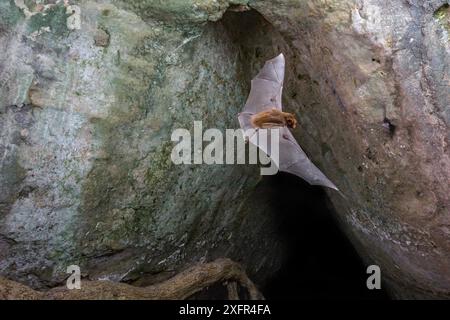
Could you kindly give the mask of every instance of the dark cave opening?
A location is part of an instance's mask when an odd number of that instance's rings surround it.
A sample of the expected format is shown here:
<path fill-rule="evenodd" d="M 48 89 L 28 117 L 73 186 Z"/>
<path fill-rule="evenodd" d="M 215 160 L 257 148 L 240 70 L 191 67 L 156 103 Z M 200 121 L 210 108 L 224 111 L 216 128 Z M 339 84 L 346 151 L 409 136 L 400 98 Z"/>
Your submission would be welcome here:
<path fill-rule="evenodd" d="M 263 289 L 263 293 L 267 299 L 380 299 L 385 300 L 389 298 L 385 290 L 369 290 L 366 285 L 367 275 L 366 266 L 350 242 L 341 230 L 334 216 L 332 205 L 323 188 L 310 185 L 299 178 L 290 174 L 281 172 L 274 176 L 265 176 L 263 181 L 268 187 L 271 206 L 276 215 L 278 229 L 277 231 L 284 245 L 284 250 L 281 254 L 283 260 L 280 270 L 271 277 Z"/>
<path fill-rule="evenodd" d="M 271 223 L 275 230 L 277 240 L 281 242 L 281 248 L 277 257 L 280 261 L 280 268 L 262 283 L 258 283 L 261 291 L 267 300 L 389 300 L 390 298 L 382 284 L 381 290 L 369 290 L 365 284 L 369 276 L 366 272 L 368 266 L 359 255 L 349 240 L 340 228 L 332 205 L 323 187 L 312 186 L 298 177 L 284 172 L 280 172 L 274 176 L 264 176 L 257 187 L 257 191 L 252 196 L 266 207 L 265 214 L 271 214 Z M 228 295 L 225 284 L 218 283 L 204 289 L 189 298 L 194 300 L 227 299 Z M 244 300 L 249 298 L 245 289 L 239 286 L 239 297 Z"/>

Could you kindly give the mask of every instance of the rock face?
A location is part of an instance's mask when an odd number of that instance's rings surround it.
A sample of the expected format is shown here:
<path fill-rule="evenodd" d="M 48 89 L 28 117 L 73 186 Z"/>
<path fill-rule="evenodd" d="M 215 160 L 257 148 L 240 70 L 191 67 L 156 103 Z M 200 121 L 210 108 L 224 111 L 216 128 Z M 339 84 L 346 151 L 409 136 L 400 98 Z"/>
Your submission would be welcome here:
<path fill-rule="evenodd" d="M 275 269 L 278 263 L 276 240 L 270 235 L 271 225 L 267 209 L 252 210 L 252 191 L 260 178 L 256 167 L 236 166 L 175 166 L 170 159 L 172 149 L 171 134 L 175 128 L 192 129 L 194 120 L 203 120 L 203 126 L 223 129 L 237 127 L 236 115 L 246 99 L 248 84 L 242 80 L 236 56 L 238 48 L 228 39 L 222 24 L 203 25 L 210 18 L 207 9 L 220 16 L 226 7 L 207 7 L 188 12 L 192 5 L 168 2 L 167 15 L 185 16 L 182 23 L 161 17 L 161 21 L 138 16 L 126 2 L 99 4 L 93 1 L 83 1 L 69 8 L 61 4 L 46 8 L 20 6 L 20 1 L 1 1 L 1 32 L 0 151 L 1 157 L 0 178 L 0 274 L 38 288 L 57 285 L 66 276 L 65 269 L 72 264 L 80 265 L 83 274 L 89 278 L 131 281 L 151 274 L 153 278 L 164 278 L 191 263 L 227 256 L 243 262 L 249 272 L 258 278 Z M 145 12 L 153 12 L 149 1 Z"/>
<path fill-rule="evenodd" d="M 298 112 L 303 133 L 298 137 L 302 144 L 348 198 L 347 202 L 337 195 L 331 195 L 343 226 L 361 253 L 369 261 L 380 265 L 386 282 L 396 297 L 450 297 L 450 164 L 448 143 L 450 118 L 450 68 L 449 7 L 446 1 L 337 1 L 255 1 L 250 5 L 259 12 L 278 30 L 289 45 L 291 55 L 286 57 L 291 64 L 287 81 L 288 85 L 285 105 Z"/>
<path fill-rule="evenodd" d="M 59 284 L 68 265 L 79 264 L 84 275 L 92 279 L 105 278 L 115 281 L 131 281 L 149 275 L 165 278 L 187 264 L 226 255 L 243 263 L 251 277 L 262 279 L 277 267 L 279 243 L 273 233 L 273 214 L 258 189 L 258 169 L 248 166 L 175 166 L 170 162 L 171 132 L 176 128 L 192 128 L 193 120 L 203 120 L 204 127 L 237 128 L 236 115 L 248 94 L 249 82 L 264 61 L 282 51 L 286 54 L 287 65 L 284 107 L 298 115 L 300 127 L 297 138 L 320 169 L 340 188 L 347 199 L 330 192 L 341 225 L 367 262 L 380 264 L 384 281 L 396 297 L 450 297 L 450 163 L 448 147 L 450 112 L 449 68 L 450 32 L 450 10 L 445 1 L 362 0 L 180 1 L 70 1 L 70 5 L 36 5 L 34 1 L 0 0 L 0 206 L 0 274 L 38 288 Z"/>

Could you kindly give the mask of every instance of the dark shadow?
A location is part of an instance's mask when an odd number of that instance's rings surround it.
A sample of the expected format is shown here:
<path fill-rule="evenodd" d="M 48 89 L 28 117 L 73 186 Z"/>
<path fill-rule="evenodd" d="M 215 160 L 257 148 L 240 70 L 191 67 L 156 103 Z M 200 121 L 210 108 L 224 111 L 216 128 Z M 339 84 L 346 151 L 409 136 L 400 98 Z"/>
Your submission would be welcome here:
<path fill-rule="evenodd" d="M 279 200 L 271 202 L 279 220 L 279 228 L 278 233 L 284 244 L 286 250 L 279 256 L 284 256 L 281 269 L 269 280 L 263 291 L 267 299 L 390 299 L 384 290 L 369 290 L 366 286 L 367 274 L 365 265 L 349 241 L 339 228 L 334 218 L 331 206 L 325 192 L 321 187 L 311 186 L 296 176 L 284 173 L 280 173 L 275 176 L 264 177 L 264 182 L 271 186 L 270 196 Z"/>

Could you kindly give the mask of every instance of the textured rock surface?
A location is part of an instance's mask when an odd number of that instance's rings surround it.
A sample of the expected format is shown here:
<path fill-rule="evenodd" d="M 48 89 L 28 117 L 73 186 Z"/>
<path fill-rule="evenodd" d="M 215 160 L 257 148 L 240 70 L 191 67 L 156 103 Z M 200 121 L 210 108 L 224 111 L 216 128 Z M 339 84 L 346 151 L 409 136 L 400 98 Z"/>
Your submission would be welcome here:
<path fill-rule="evenodd" d="M 450 116 L 450 73 L 449 11 L 445 1 L 283 1 L 255 1 L 251 3 L 281 34 L 290 47 L 287 87 L 286 105 L 298 112 L 303 133 L 297 138 L 348 198 L 347 203 L 336 195 L 331 195 L 343 226 L 363 255 L 382 267 L 384 278 L 397 297 L 450 297 L 450 164 L 448 144 Z"/>
<path fill-rule="evenodd" d="M 445 1 L 318 0 L 196 1 L 78 1 L 81 15 L 62 6 L 43 8 L 26 2 L 28 8 L 19 8 L 14 1 L 0 0 L 0 159 L 0 273 L 37 287 L 59 283 L 68 264 L 79 264 L 89 278 L 107 277 L 112 280 L 133 280 L 144 274 L 166 275 L 182 266 L 203 258 L 210 259 L 219 253 L 242 259 L 250 275 L 261 277 L 275 268 L 277 243 L 271 236 L 270 208 L 258 200 L 256 168 L 193 166 L 187 169 L 169 163 L 171 129 L 192 126 L 193 120 L 203 119 L 206 126 L 221 128 L 237 127 L 235 116 L 247 94 L 249 81 L 264 60 L 283 50 L 288 62 L 284 106 L 300 118 L 299 140 L 309 155 L 346 195 L 348 201 L 330 192 L 343 228 L 367 261 L 381 265 L 383 278 L 397 297 L 450 297 L 450 163 L 448 146 L 450 114 L 449 89 L 450 11 Z M 225 13 L 227 7 L 248 4 L 254 11 Z"/>
<path fill-rule="evenodd" d="M 257 168 L 241 166 L 175 166 L 170 162 L 171 143 L 170 136 L 174 128 L 192 128 L 194 120 L 203 120 L 204 127 L 236 128 L 236 115 L 246 98 L 247 84 L 243 85 L 236 59 L 237 50 L 220 24 L 202 25 L 197 22 L 209 20 L 187 12 L 184 18 L 190 25 L 163 23 L 149 19 L 145 21 L 135 13 L 109 3 L 81 2 L 81 29 L 69 29 L 63 3 L 26 18 L 13 1 L 1 0 L 1 66 L 0 117 L 1 153 L 0 269 L 2 274 L 36 287 L 52 286 L 64 279 L 67 265 L 78 264 L 85 275 L 93 279 L 132 280 L 147 274 L 163 278 L 191 263 L 225 255 L 242 261 L 252 275 L 263 276 L 276 267 L 278 258 L 273 252 L 278 249 L 270 235 L 271 217 L 262 210 L 249 211 L 252 201 L 248 191 L 253 189 L 259 178 Z M 172 10 L 184 17 L 187 4 L 179 8 L 174 1 Z M 218 15 L 226 7 L 209 8 Z"/>

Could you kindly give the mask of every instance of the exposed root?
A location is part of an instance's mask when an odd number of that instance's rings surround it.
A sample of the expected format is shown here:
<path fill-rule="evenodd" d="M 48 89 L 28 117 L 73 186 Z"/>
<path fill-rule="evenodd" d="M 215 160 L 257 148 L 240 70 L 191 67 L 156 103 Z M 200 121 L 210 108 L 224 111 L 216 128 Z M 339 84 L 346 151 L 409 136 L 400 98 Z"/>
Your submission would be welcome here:
<path fill-rule="evenodd" d="M 82 281 L 81 290 L 69 290 L 65 287 L 60 287 L 52 289 L 46 292 L 39 292 L 17 283 L 4 279 L 0 279 L 0 299 L 29 299 L 68 300 L 117 299 L 139 299 L 158 300 L 162 299 L 173 300 L 178 300 L 185 299 L 202 290 L 214 284 L 227 282 L 227 286 L 229 299 L 239 299 L 237 287 L 238 282 L 243 287 L 247 289 L 250 299 L 255 300 L 264 298 L 254 284 L 248 277 L 243 269 L 239 264 L 228 259 L 219 259 L 212 262 L 203 264 L 198 264 L 161 283 L 145 287 L 136 287 L 126 284 L 107 281 Z"/>

